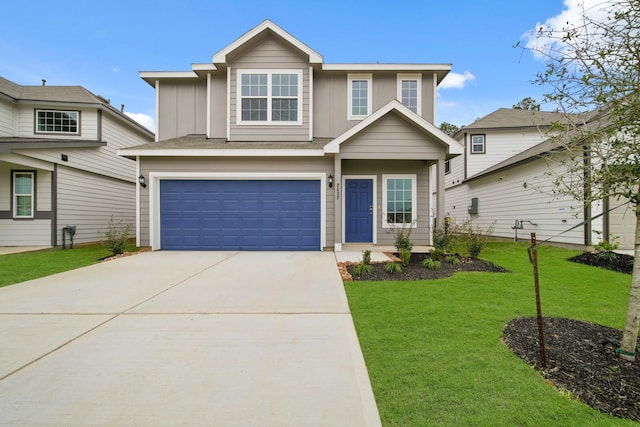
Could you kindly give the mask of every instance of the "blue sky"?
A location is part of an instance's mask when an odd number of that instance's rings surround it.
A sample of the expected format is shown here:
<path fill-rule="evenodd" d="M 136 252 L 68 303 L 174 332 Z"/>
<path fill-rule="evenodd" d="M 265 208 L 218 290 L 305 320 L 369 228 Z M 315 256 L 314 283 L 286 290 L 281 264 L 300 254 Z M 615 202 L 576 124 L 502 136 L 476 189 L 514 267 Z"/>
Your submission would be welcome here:
<path fill-rule="evenodd" d="M 257 1 L 196 1 L 134 0 L 57 2 L 32 0 L 3 3 L 3 21 L 0 27 L 0 76 L 23 85 L 39 85 L 44 78 L 48 85 L 80 85 L 109 99 L 115 107 L 125 103 L 125 111 L 147 122 L 155 116 L 155 97 L 153 89 L 139 78 L 138 71 L 188 71 L 192 63 L 210 62 L 213 54 L 265 19 L 270 19 L 323 56 L 325 63 L 453 63 L 452 74 L 439 90 L 437 125 L 444 121 L 463 126 L 501 107 L 510 107 L 528 95 L 541 101 L 544 89 L 530 83 L 545 65 L 528 51 L 513 47 L 528 31 L 570 9 L 578 0 L 535 0 L 381 1 Z"/>

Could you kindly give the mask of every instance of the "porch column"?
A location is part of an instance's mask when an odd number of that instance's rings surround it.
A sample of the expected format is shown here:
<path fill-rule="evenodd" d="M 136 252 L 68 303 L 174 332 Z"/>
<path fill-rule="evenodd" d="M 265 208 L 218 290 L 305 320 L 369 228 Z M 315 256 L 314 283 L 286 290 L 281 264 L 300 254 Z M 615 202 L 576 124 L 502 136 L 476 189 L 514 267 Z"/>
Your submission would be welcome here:
<path fill-rule="evenodd" d="M 342 194 L 341 159 L 340 155 L 336 154 L 334 158 L 334 222 L 335 226 L 334 233 L 334 251 L 338 252 L 343 250 L 342 249 Z"/>
<path fill-rule="evenodd" d="M 436 215 L 437 227 L 440 228 L 444 226 L 445 212 L 445 159 L 439 159 L 437 165 L 436 184 L 437 188 L 436 195 Z"/>

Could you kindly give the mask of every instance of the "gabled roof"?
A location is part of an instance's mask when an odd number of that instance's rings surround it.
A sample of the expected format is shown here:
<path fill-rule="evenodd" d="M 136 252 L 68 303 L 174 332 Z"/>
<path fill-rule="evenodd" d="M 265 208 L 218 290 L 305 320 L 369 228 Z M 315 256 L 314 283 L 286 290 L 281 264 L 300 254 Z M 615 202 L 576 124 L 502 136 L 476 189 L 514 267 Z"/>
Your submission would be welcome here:
<path fill-rule="evenodd" d="M 278 36 L 296 48 L 301 52 L 309 57 L 310 64 L 322 64 L 323 60 L 322 56 L 313 50 L 271 21 L 267 19 L 257 26 L 250 30 L 239 38 L 212 56 L 212 63 L 223 64 L 228 60 L 226 56 L 266 31 L 270 31 Z"/>
<path fill-rule="evenodd" d="M 472 129 L 488 129 L 513 128 L 549 126 L 554 122 L 560 121 L 564 117 L 562 113 L 554 112 L 535 111 L 520 109 L 501 108 L 475 121 L 469 125 L 462 128 L 461 131 Z"/>
<path fill-rule="evenodd" d="M 464 149 L 460 143 L 449 136 L 441 130 L 409 109 L 397 100 L 393 100 L 357 124 L 329 143 L 324 148 L 325 153 L 339 153 L 341 144 L 347 141 L 385 116 L 390 113 L 394 113 L 398 114 L 424 132 L 448 147 L 448 151 L 449 155 L 462 155 Z"/>

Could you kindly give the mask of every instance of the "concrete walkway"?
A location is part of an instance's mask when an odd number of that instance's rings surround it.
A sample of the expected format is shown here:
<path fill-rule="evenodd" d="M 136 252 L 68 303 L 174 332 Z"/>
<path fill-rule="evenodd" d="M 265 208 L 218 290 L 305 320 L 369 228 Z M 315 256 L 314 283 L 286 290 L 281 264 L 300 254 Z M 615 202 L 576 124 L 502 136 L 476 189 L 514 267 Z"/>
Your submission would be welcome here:
<path fill-rule="evenodd" d="M 380 426 L 377 409 L 333 253 L 300 253 L 148 252 L 0 289 L 0 425 L 137 425 L 294 426 Z"/>

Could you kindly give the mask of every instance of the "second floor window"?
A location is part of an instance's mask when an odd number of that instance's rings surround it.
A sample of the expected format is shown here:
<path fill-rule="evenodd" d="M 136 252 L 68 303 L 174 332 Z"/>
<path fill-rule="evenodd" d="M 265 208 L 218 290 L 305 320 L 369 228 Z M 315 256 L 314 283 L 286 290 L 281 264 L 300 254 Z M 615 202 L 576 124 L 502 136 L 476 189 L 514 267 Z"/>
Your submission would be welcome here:
<path fill-rule="evenodd" d="M 239 87 L 238 122 L 245 124 L 289 124 L 293 123 L 298 124 L 302 121 L 300 108 L 302 104 L 301 93 L 302 71 L 287 71 L 283 70 L 273 71 L 245 71 L 239 71 Z"/>
<path fill-rule="evenodd" d="M 79 124 L 79 111 L 44 110 L 36 110 L 36 133 L 51 133 L 74 134 L 79 134 L 80 127 Z"/>
<path fill-rule="evenodd" d="M 366 117 L 371 113 L 372 97 L 371 91 L 372 81 L 372 76 L 369 74 L 364 74 L 362 75 L 348 75 L 348 88 L 349 92 L 348 97 L 348 119 L 353 120 L 359 120 Z"/>
<path fill-rule="evenodd" d="M 412 111 L 421 116 L 421 74 L 398 74 L 398 90 L 397 97 L 400 102 Z"/>
<path fill-rule="evenodd" d="M 485 135 L 471 135 L 471 154 L 480 154 L 485 153 Z"/>

